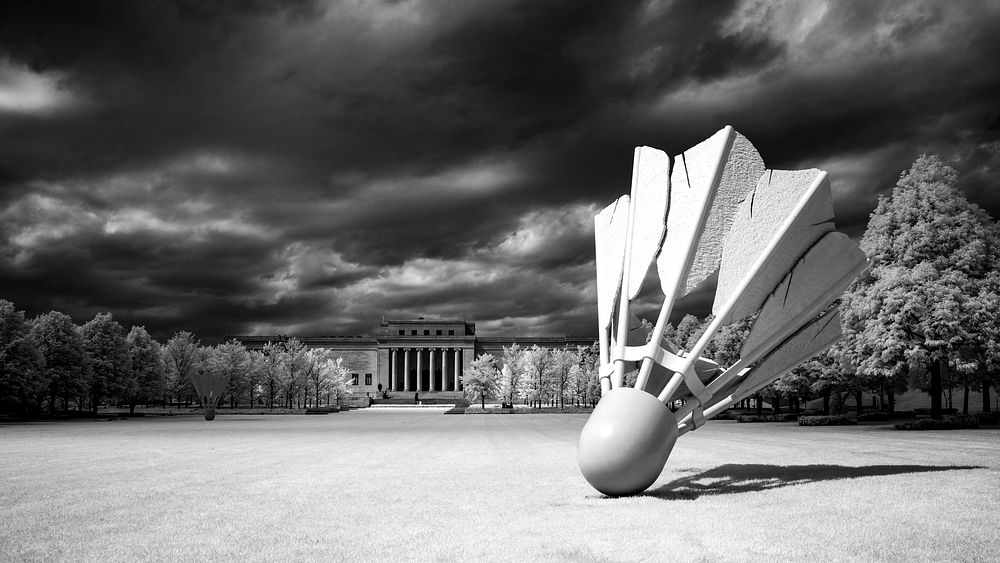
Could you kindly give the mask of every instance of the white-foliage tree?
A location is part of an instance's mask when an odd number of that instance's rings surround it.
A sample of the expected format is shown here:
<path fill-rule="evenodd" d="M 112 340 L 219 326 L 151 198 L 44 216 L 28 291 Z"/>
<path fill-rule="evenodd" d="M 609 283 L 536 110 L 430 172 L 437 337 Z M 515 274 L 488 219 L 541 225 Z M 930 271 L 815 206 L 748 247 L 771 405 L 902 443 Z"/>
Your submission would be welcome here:
<path fill-rule="evenodd" d="M 495 399 L 500 391 L 499 378 L 501 372 L 497 368 L 497 360 L 489 353 L 481 355 L 473 361 L 464 376 L 464 392 L 471 401 L 479 400 L 484 409 L 486 399 Z"/>
<path fill-rule="evenodd" d="M 329 396 L 335 385 L 334 380 L 338 378 L 342 380 L 347 373 L 347 369 L 343 365 L 342 358 L 334 358 L 334 351 L 322 348 L 317 348 L 309 351 L 310 359 L 312 365 L 307 375 L 307 379 L 310 393 L 313 395 L 314 405 L 319 406 L 321 398 L 324 394 Z"/>
<path fill-rule="evenodd" d="M 246 391 L 248 383 L 247 375 L 250 367 L 250 357 L 244 345 L 239 340 L 233 339 L 211 349 L 208 359 L 209 369 L 228 381 L 226 391 L 232 408 L 238 406 L 241 399 Z"/>
<path fill-rule="evenodd" d="M 512 405 L 515 398 L 522 398 L 524 389 L 525 361 L 525 351 L 515 343 L 508 347 L 504 347 L 500 361 L 501 365 L 500 394 L 505 403 Z"/>
<path fill-rule="evenodd" d="M 280 389 L 283 368 L 283 356 L 284 350 L 280 343 L 269 342 L 263 347 L 260 367 L 262 391 L 266 395 L 268 408 L 273 408 Z"/>
<path fill-rule="evenodd" d="M 843 297 L 844 351 L 854 359 L 861 373 L 882 379 L 895 389 L 911 375 L 928 374 L 923 387 L 930 392 L 932 415 L 941 416 L 942 373 L 951 370 L 970 378 L 978 371 L 987 372 L 995 363 L 993 343 L 999 338 L 1000 314 L 996 306 L 1000 282 L 1000 240 L 995 222 L 982 210 L 967 200 L 957 186 L 957 173 L 935 156 L 923 155 L 902 176 L 890 196 L 880 198 L 860 245 L 871 261 L 871 269 L 859 278 Z"/>
<path fill-rule="evenodd" d="M 599 372 L 600 355 L 599 344 L 595 343 L 587 347 L 577 346 L 577 355 L 580 359 L 580 369 L 576 372 L 572 383 L 577 404 L 594 405 L 599 399 L 601 395 Z"/>
<path fill-rule="evenodd" d="M 308 348 L 299 340 L 291 337 L 284 345 L 284 350 L 281 356 L 281 369 L 279 373 L 279 382 L 281 393 L 287 408 L 293 408 L 302 391 L 306 389 L 309 373 L 314 366 L 313 358 Z"/>
<path fill-rule="evenodd" d="M 570 385 L 575 372 L 579 372 L 579 366 L 580 358 L 573 350 L 567 349 L 557 349 L 551 351 L 552 366 L 550 382 L 551 382 L 551 388 L 555 398 L 559 403 L 560 408 L 564 408 L 565 397 Z"/>
<path fill-rule="evenodd" d="M 330 356 L 326 356 L 317 364 L 317 368 L 322 374 L 322 378 L 326 383 L 327 393 L 334 396 L 338 405 L 342 397 L 353 393 L 352 377 L 342 357 L 333 358 L 331 354 Z"/>
<path fill-rule="evenodd" d="M 180 404 L 182 399 L 189 399 L 193 394 L 194 390 L 191 383 L 191 378 L 201 367 L 202 356 L 199 350 L 200 346 L 191 333 L 186 331 L 180 331 L 171 338 L 163 349 L 168 391 Z"/>
<path fill-rule="evenodd" d="M 255 400 L 264 392 L 262 385 L 265 380 L 265 369 L 267 360 L 262 350 L 248 350 L 248 363 L 246 379 L 246 385 L 249 402 L 250 407 L 255 407 Z"/>
<path fill-rule="evenodd" d="M 529 397 L 536 407 L 540 408 L 543 402 L 548 396 L 551 390 L 551 382 L 554 366 L 554 362 L 550 350 L 535 345 L 526 351 L 524 363 L 526 367 Z"/>

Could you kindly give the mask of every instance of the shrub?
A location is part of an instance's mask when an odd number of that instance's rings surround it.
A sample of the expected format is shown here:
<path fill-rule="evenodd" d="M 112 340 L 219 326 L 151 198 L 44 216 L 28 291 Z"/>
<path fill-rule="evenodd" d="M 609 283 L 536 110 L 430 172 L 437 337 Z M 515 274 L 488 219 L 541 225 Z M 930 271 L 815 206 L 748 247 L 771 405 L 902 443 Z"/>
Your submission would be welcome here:
<path fill-rule="evenodd" d="M 734 409 L 728 409 L 713 417 L 714 420 L 735 420 L 741 416 L 749 415 L 748 411 L 744 410 Z"/>
<path fill-rule="evenodd" d="M 876 421 L 885 421 L 889 420 L 889 414 L 885 412 L 867 412 L 857 417 L 857 420 L 861 422 Z"/>
<path fill-rule="evenodd" d="M 753 415 L 742 415 L 736 416 L 737 422 L 742 423 L 775 422 L 795 422 L 800 416 L 796 414 L 789 413 L 787 414 Z"/>
<path fill-rule="evenodd" d="M 857 425 L 857 418 L 841 415 L 819 415 L 817 416 L 807 416 L 799 417 L 798 422 L 799 426 L 823 426 L 846 425 Z"/>
<path fill-rule="evenodd" d="M 996 425 L 1000 424 L 1000 412 L 990 412 L 988 413 L 979 413 L 974 415 L 980 425 Z"/>
<path fill-rule="evenodd" d="M 911 419 L 916 418 L 916 412 L 912 410 L 906 411 L 893 411 L 891 414 L 891 418 L 896 419 Z"/>
<path fill-rule="evenodd" d="M 926 416 L 931 415 L 931 408 L 918 408 L 914 410 L 916 415 L 922 415 Z M 942 415 L 954 415 L 958 413 L 958 409 L 954 408 L 941 408 L 940 410 Z"/>
<path fill-rule="evenodd" d="M 978 428 L 979 424 L 977 417 L 973 416 L 945 416 L 941 420 L 931 419 L 924 419 L 903 423 L 894 424 L 895 429 L 900 430 L 949 430 Z"/>

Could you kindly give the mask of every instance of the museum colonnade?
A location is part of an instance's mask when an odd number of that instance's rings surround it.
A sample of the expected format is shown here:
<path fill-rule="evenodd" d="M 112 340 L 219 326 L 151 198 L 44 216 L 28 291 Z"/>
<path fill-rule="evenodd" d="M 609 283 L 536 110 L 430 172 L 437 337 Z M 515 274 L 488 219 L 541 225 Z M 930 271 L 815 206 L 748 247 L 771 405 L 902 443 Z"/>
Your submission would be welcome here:
<path fill-rule="evenodd" d="M 407 347 L 390 349 L 390 390 L 395 391 L 433 392 L 440 391 L 462 391 L 461 379 L 462 371 L 462 356 L 463 352 L 461 348 Z"/>

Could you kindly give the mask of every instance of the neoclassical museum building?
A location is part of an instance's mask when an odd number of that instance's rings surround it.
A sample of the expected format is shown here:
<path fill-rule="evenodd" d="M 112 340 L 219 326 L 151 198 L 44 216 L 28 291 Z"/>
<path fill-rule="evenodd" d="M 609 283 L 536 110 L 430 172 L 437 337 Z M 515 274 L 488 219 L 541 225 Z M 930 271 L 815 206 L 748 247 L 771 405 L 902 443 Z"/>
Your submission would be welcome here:
<path fill-rule="evenodd" d="M 539 346 L 552 349 L 592 345 L 594 337 L 543 336 L 521 337 L 499 336 L 477 336 L 474 322 L 462 320 L 439 320 L 419 318 L 410 320 L 382 320 L 376 335 L 366 336 L 330 336 L 296 337 L 308 347 L 333 349 L 344 361 L 352 376 L 354 397 L 369 395 L 376 397 L 380 391 L 420 393 L 422 398 L 456 398 L 462 396 L 462 375 L 476 357 L 488 353 L 499 356 L 504 348 L 516 344 L 522 347 Z M 289 337 L 283 335 L 235 336 L 250 349 L 261 349 L 269 342 L 286 341 Z"/>

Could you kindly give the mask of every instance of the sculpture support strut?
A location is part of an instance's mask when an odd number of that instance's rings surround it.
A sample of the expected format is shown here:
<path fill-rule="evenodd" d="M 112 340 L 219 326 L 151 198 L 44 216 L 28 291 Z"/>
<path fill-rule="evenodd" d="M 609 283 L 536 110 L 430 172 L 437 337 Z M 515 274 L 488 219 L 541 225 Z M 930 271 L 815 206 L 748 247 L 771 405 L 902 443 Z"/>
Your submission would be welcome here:
<path fill-rule="evenodd" d="M 841 337 L 839 319 L 833 303 L 868 263 L 864 255 L 852 240 L 833 230 L 833 212 L 827 173 L 818 170 L 788 171 L 768 170 L 750 141 L 727 126 L 705 141 L 673 158 L 655 149 L 641 146 L 635 150 L 631 192 L 595 215 L 595 228 L 602 398 L 581 433 L 577 461 L 586 480 L 599 491 L 614 496 L 637 494 L 649 487 L 660 474 L 678 436 L 683 435 L 832 345 Z M 689 351 L 663 339 L 675 303 L 718 273 L 713 321 Z M 635 344 L 633 305 L 654 262 L 664 299 L 647 344 Z M 721 328 L 757 314 L 736 363 L 725 368 L 702 356 Z M 623 386 L 627 369 L 636 364 L 635 387 Z M 678 400 L 684 404 L 676 413 L 670 409 Z"/>

